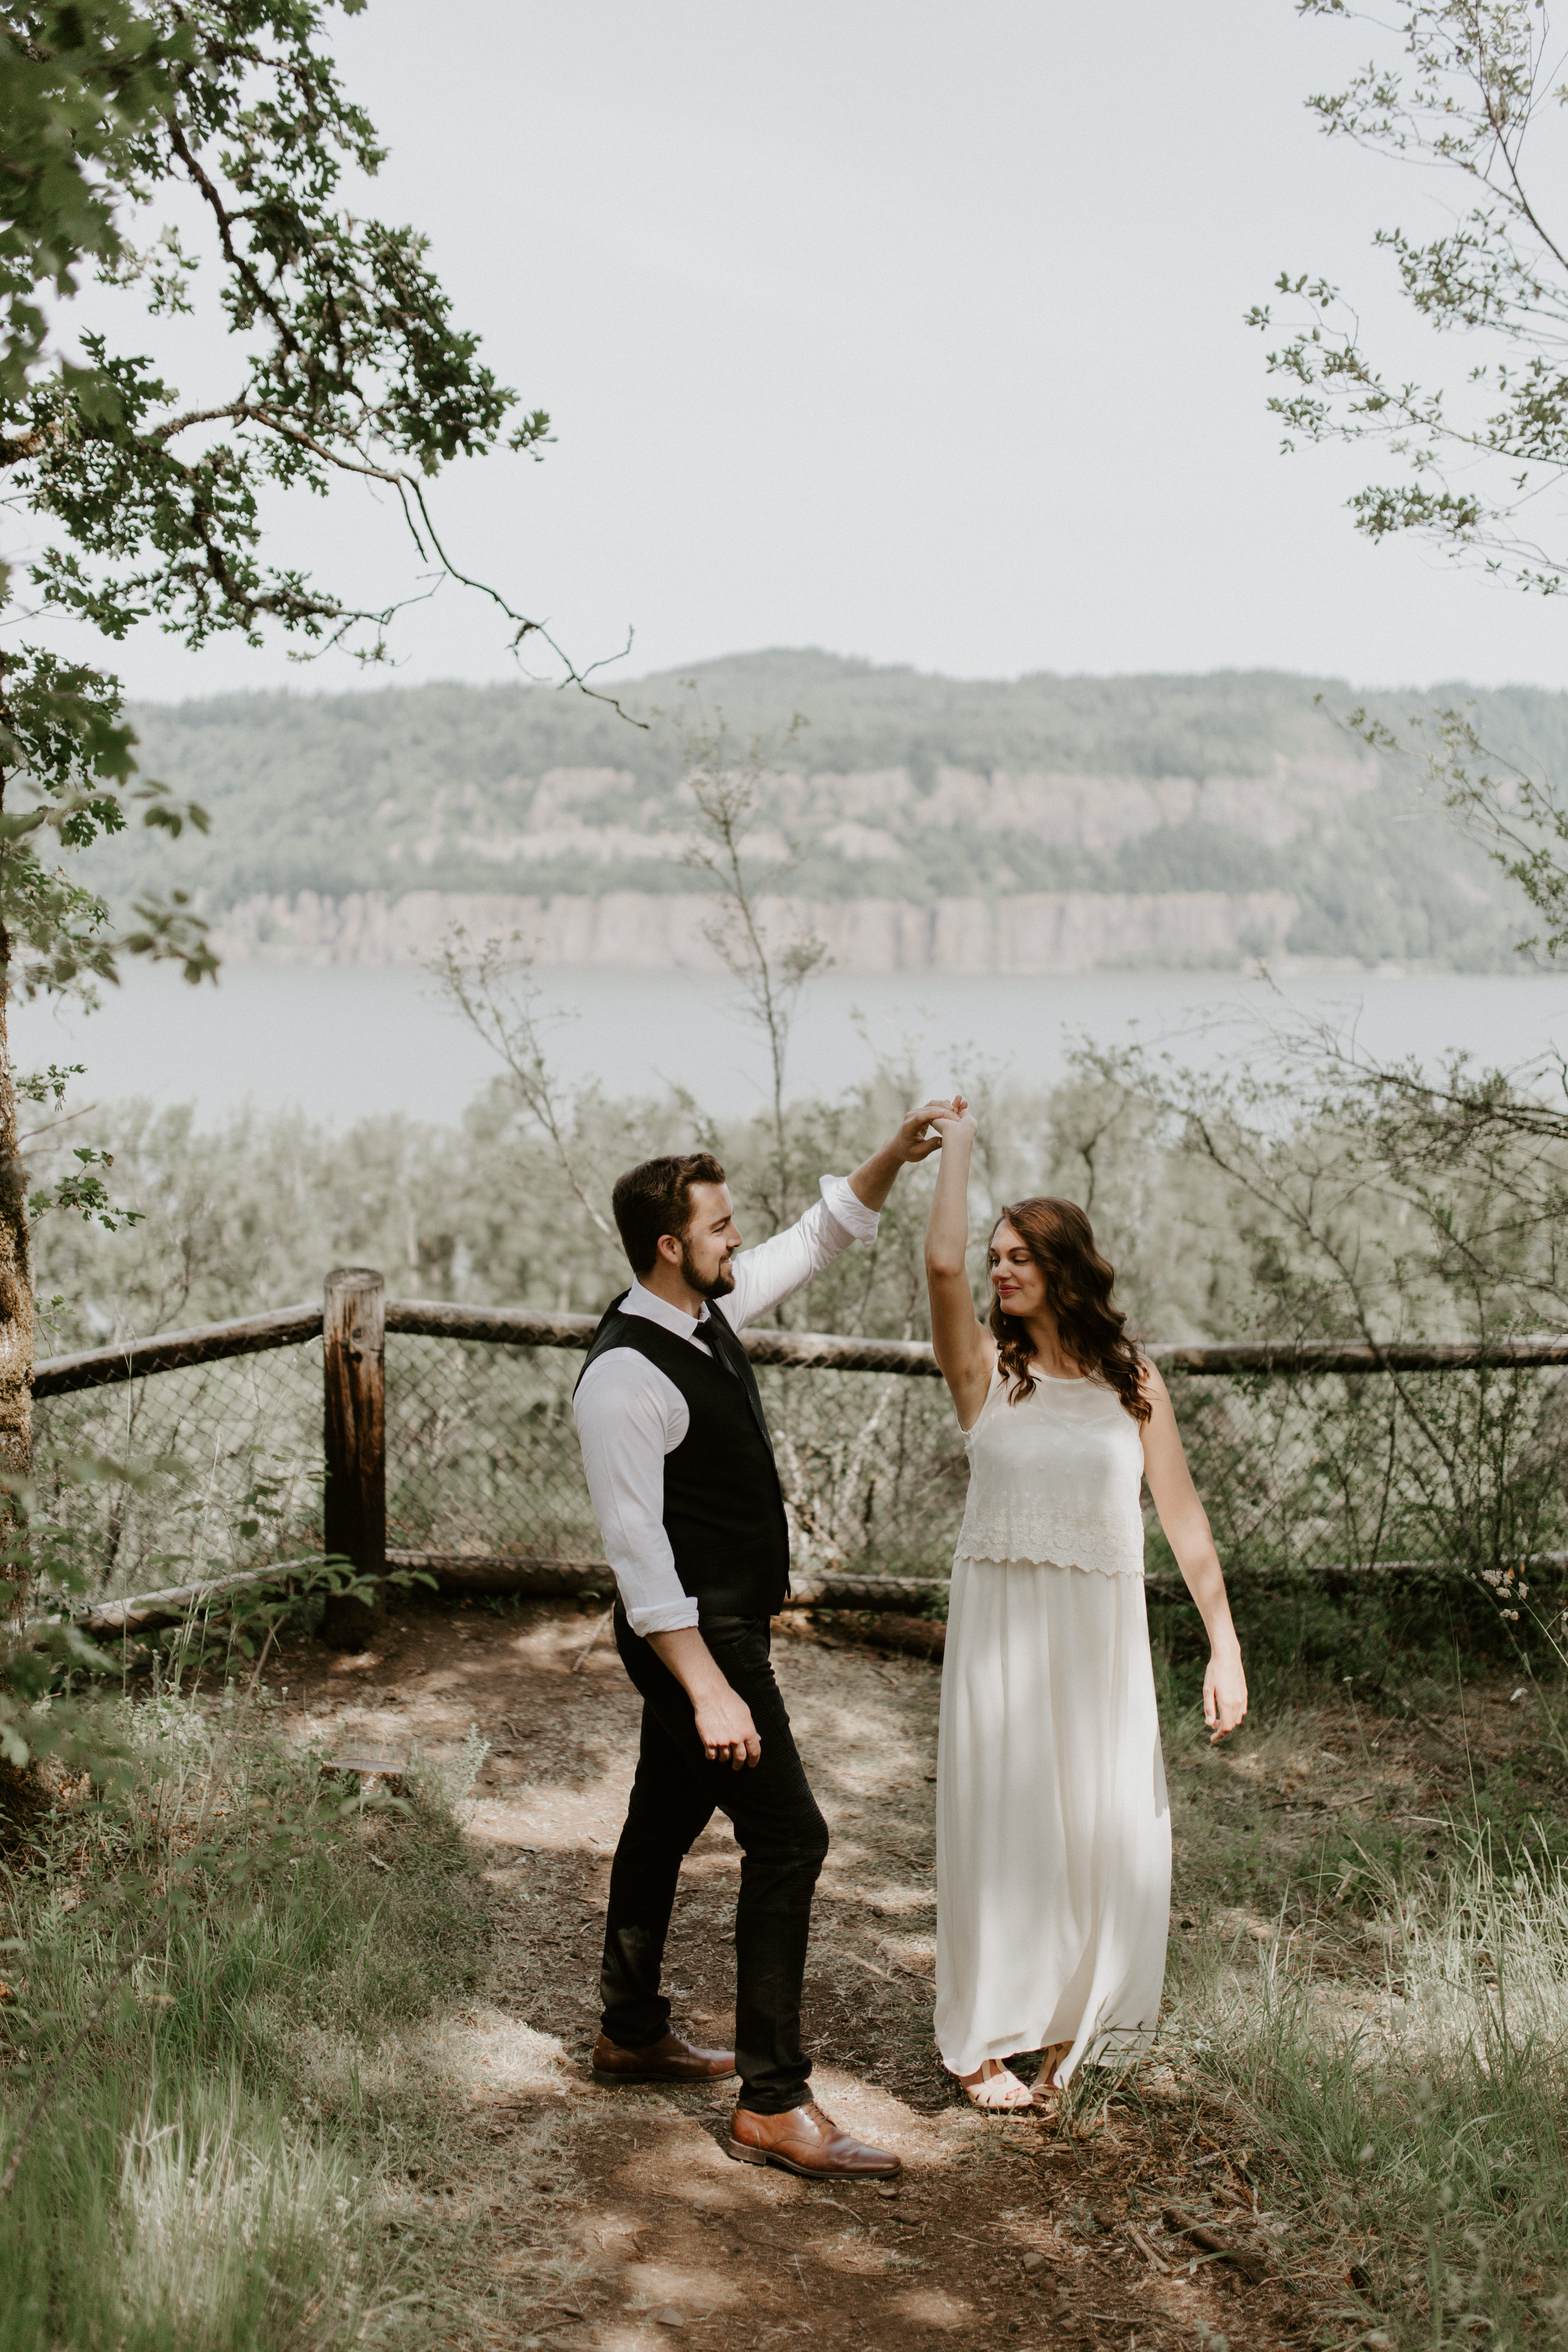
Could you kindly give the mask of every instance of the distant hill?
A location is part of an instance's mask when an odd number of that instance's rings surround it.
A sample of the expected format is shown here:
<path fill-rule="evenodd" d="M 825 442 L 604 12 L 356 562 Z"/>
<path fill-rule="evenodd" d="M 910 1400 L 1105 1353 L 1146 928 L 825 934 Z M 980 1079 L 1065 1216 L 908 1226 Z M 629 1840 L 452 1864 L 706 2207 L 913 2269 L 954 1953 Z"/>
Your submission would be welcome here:
<path fill-rule="evenodd" d="M 682 739 L 692 722 L 690 681 L 742 746 L 756 733 L 774 747 L 759 852 L 801 845 L 793 895 L 843 912 L 832 928 L 849 937 L 849 903 L 928 910 L 932 938 L 950 903 L 996 927 L 1009 900 L 1030 900 L 1009 916 L 1010 934 L 1072 930 L 1079 961 L 1124 961 L 1146 937 L 1149 961 L 1232 961 L 1250 947 L 1309 959 L 1506 969 L 1521 912 L 1510 886 L 1406 775 L 1376 760 L 1335 721 L 1357 698 L 1343 683 L 1273 673 L 964 682 L 805 651 L 743 655 L 616 689 L 646 731 L 602 703 L 542 688 L 436 686 L 321 697 L 273 692 L 134 709 L 145 767 L 210 810 L 214 831 L 174 846 L 138 832 L 96 849 L 75 869 L 115 898 L 178 880 L 230 923 L 231 948 L 289 953 L 303 894 L 310 894 L 315 952 L 323 952 L 320 901 L 364 903 L 384 918 L 414 894 L 444 915 L 465 896 L 542 903 L 669 898 L 697 887 L 682 858 Z M 1471 700 L 1488 739 L 1562 772 L 1568 763 L 1568 695 L 1450 688 L 1426 696 L 1377 698 L 1385 717 L 1443 700 Z"/>

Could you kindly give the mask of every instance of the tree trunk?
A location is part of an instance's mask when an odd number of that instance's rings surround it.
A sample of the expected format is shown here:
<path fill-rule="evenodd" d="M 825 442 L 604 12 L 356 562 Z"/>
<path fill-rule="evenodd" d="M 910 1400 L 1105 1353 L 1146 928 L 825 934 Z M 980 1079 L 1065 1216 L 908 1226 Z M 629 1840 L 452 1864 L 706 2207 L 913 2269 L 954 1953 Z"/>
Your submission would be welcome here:
<path fill-rule="evenodd" d="M 30 1476 L 32 1463 L 32 1378 L 34 1357 L 34 1304 L 26 1181 L 18 1135 L 16 1099 L 6 1020 L 10 938 L 0 925 L 0 1535 L 8 1548 L 15 1543 L 16 1505 L 6 1498 Z M 23 1614 L 28 1580 L 22 1562 L 15 1559 L 0 1568 L 0 1620 Z"/>

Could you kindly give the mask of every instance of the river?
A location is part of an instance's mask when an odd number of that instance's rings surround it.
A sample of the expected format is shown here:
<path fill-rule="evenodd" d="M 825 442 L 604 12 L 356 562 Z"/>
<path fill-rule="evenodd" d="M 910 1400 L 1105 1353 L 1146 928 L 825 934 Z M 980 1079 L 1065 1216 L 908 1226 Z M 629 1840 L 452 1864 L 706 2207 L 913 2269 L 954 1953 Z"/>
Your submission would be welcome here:
<path fill-rule="evenodd" d="M 487 1050 L 417 971 L 231 964 L 216 987 L 190 988 L 168 970 L 136 968 L 90 1018 L 37 1003 L 13 1012 L 13 1040 L 20 1064 L 86 1063 L 86 1087 L 98 1101 L 142 1095 L 163 1105 L 194 1099 L 213 1118 L 249 1104 L 265 1112 L 291 1105 L 333 1125 L 395 1111 L 437 1122 L 456 1121 L 497 1070 Z M 830 1097 L 864 1076 L 880 1055 L 916 1071 L 921 1087 L 945 1094 L 985 1066 L 1035 1088 L 1061 1076 L 1075 1038 L 1163 1045 L 1184 1064 L 1210 1068 L 1259 1059 L 1257 1022 L 1283 1009 L 1261 982 L 1233 972 L 1147 972 L 1007 979 L 826 973 L 807 985 L 791 1038 L 789 1091 Z M 546 984 L 551 1058 L 567 1086 L 593 1077 L 613 1097 L 679 1085 L 715 1117 L 743 1115 L 764 1100 L 765 1052 L 723 982 L 673 975 L 557 973 Z M 1415 1055 L 1429 1066 L 1451 1048 L 1510 1068 L 1568 1041 L 1568 973 L 1544 975 L 1298 976 L 1279 984 L 1286 1006 L 1355 1024 L 1364 1046 L 1384 1058 Z"/>

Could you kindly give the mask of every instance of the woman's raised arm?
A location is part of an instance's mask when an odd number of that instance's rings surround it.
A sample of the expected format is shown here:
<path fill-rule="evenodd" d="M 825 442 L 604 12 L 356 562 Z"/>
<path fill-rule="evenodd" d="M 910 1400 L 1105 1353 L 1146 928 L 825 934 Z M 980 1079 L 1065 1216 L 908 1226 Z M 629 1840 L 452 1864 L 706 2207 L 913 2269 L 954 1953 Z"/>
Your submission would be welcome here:
<path fill-rule="evenodd" d="M 994 1359 L 994 1344 L 976 1316 L 966 1271 L 968 1174 L 976 1123 L 962 1097 L 956 1097 L 951 1116 L 932 1118 L 942 1141 L 938 1177 L 926 1234 L 925 1255 L 934 1351 L 952 1396 L 961 1429 L 969 1430 L 977 1419 L 989 1387 Z"/>

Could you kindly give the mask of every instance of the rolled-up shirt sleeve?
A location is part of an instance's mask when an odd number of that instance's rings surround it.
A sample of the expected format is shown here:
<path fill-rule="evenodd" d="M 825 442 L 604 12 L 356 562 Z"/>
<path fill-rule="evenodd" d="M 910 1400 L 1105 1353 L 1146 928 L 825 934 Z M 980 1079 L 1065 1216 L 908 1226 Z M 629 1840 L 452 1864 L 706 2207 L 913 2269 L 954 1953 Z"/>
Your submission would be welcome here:
<path fill-rule="evenodd" d="M 590 1493 L 609 1563 L 630 1625 L 638 1636 L 697 1626 L 700 1621 L 699 1604 L 681 1586 L 663 1521 L 664 1457 L 686 1435 L 689 1411 L 673 1384 L 637 1351 L 616 1348 L 602 1357 L 585 1373 L 574 1398 L 574 1412 Z"/>
<path fill-rule="evenodd" d="M 871 1209 L 860 1201 L 847 1178 L 835 1175 L 825 1175 L 819 1179 L 821 1203 L 831 1222 L 837 1225 L 850 1240 L 869 1247 L 875 1244 L 879 1228 L 879 1212 Z"/>

